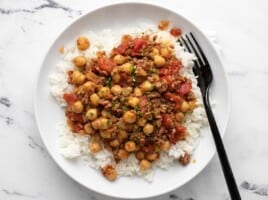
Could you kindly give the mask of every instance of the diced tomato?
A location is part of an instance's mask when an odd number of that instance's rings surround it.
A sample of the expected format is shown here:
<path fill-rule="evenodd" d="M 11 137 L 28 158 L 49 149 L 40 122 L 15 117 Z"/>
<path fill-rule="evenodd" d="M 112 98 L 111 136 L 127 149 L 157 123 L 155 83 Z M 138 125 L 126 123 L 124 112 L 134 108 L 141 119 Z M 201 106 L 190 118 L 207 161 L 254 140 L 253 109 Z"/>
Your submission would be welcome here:
<path fill-rule="evenodd" d="M 129 41 L 125 41 L 121 43 L 118 47 L 113 49 L 113 53 L 116 54 L 126 55 L 125 54 L 125 53 L 129 47 Z"/>
<path fill-rule="evenodd" d="M 148 105 L 148 101 L 146 97 L 144 96 L 143 96 L 139 98 L 139 102 L 138 106 L 141 108 L 146 107 L 144 106 Z"/>
<path fill-rule="evenodd" d="M 142 151 L 146 152 L 147 153 L 153 153 L 155 148 L 154 149 L 154 145 L 145 145 L 142 147 Z"/>
<path fill-rule="evenodd" d="M 174 124 L 174 122 L 172 116 L 167 114 L 162 114 L 162 125 L 166 128 L 171 128 Z"/>
<path fill-rule="evenodd" d="M 140 55 L 142 50 L 147 47 L 148 41 L 146 39 L 140 38 L 135 38 L 133 41 L 133 48 L 131 54 L 131 56 L 138 56 Z"/>
<path fill-rule="evenodd" d="M 174 59 L 170 61 L 168 65 L 169 71 L 170 74 L 174 74 L 178 73 L 179 70 L 181 66 L 181 62 L 177 59 Z"/>
<path fill-rule="evenodd" d="M 182 33 L 181 29 L 177 28 L 173 27 L 175 28 L 173 28 L 170 30 L 170 34 L 175 37 L 179 37 Z"/>
<path fill-rule="evenodd" d="M 112 70 L 115 65 L 115 63 L 110 59 L 106 57 L 102 57 L 98 59 L 98 65 L 100 69 L 101 70 L 105 71 L 109 73 L 111 73 Z"/>
<path fill-rule="evenodd" d="M 74 102 L 78 100 L 78 98 L 75 94 L 71 94 L 65 93 L 63 96 L 64 99 L 68 105 L 70 105 L 74 103 Z"/>
<path fill-rule="evenodd" d="M 71 127 L 73 132 L 78 133 L 82 130 L 83 130 L 83 124 L 77 123 L 75 124 Z"/>
<path fill-rule="evenodd" d="M 167 75 L 165 76 L 164 76 L 160 79 L 162 79 L 166 82 L 168 86 L 172 83 L 173 79 L 171 75 Z"/>
<path fill-rule="evenodd" d="M 143 97 L 140 97 L 139 101 L 138 106 L 140 110 L 143 114 L 146 113 L 147 109 L 146 106 L 148 105 L 148 101 L 146 97 L 145 96 L 141 96 Z"/>
<path fill-rule="evenodd" d="M 169 141 L 173 144 L 175 144 L 180 140 L 186 139 L 185 138 L 187 135 L 186 128 L 184 126 L 180 125 L 176 125 L 175 128 L 176 129 L 173 129 L 170 131 L 168 137 L 169 135 Z"/>
<path fill-rule="evenodd" d="M 161 75 L 166 76 L 164 75 L 169 75 L 170 73 L 169 69 L 167 68 L 160 68 L 162 69 L 158 70 L 158 74 Z"/>
<path fill-rule="evenodd" d="M 78 122 L 83 123 L 84 121 L 82 114 L 78 114 L 73 112 L 67 112 L 66 115 L 70 120 L 74 122 Z"/>
<path fill-rule="evenodd" d="M 165 92 L 165 97 L 169 100 L 177 104 L 182 101 L 181 97 L 172 93 L 168 92 L 166 94 Z"/>
<path fill-rule="evenodd" d="M 147 46 L 148 42 L 148 41 L 142 38 L 135 38 L 133 41 L 133 49 L 135 52 L 139 52 L 144 48 Z"/>
<path fill-rule="evenodd" d="M 179 89 L 179 95 L 183 96 L 187 94 L 191 91 L 192 87 L 191 83 L 190 82 L 186 82 L 182 84 Z"/>

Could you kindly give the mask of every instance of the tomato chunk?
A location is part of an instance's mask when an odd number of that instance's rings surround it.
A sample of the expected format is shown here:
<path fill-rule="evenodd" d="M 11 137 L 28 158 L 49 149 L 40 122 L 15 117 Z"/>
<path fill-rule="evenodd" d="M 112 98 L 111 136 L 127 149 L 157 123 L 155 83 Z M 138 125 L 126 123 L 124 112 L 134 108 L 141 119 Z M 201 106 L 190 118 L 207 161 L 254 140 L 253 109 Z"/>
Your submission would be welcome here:
<path fill-rule="evenodd" d="M 173 59 L 173 61 L 172 59 L 168 65 L 169 71 L 170 74 L 174 74 L 178 73 L 178 72 L 181 67 L 181 62 L 177 59 Z"/>
<path fill-rule="evenodd" d="M 172 116 L 168 114 L 162 114 L 162 124 L 165 128 L 169 128 L 173 127 L 174 123 Z"/>
<path fill-rule="evenodd" d="M 173 27 L 175 28 L 173 28 L 170 30 L 170 34 L 175 37 L 179 37 L 182 33 L 181 29 L 177 28 Z"/>
<path fill-rule="evenodd" d="M 78 98 L 75 94 L 71 94 L 65 93 L 63 96 L 64 99 L 68 105 L 70 105 L 74 103 L 74 102 L 78 100 Z"/>
<path fill-rule="evenodd" d="M 166 99 L 167 99 L 177 104 L 178 103 L 182 101 L 181 97 L 172 93 L 168 92 L 166 93 L 165 94 Z"/>
<path fill-rule="evenodd" d="M 121 43 L 118 47 L 113 49 L 113 53 L 116 54 L 118 54 L 125 55 L 127 50 L 129 47 L 129 42 L 127 41 L 125 41 Z"/>
<path fill-rule="evenodd" d="M 179 89 L 179 95 L 183 96 L 187 94 L 191 91 L 192 87 L 191 83 L 190 82 L 186 82 L 182 84 Z"/>
<path fill-rule="evenodd" d="M 176 125 L 175 128 L 176 129 L 173 129 L 170 131 L 168 137 L 169 135 L 169 139 L 170 143 L 175 144 L 179 141 L 182 140 L 184 140 L 187 135 L 186 128 L 184 126 L 180 125 Z"/>
<path fill-rule="evenodd" d="M 133 41 L 133 48 L 131 54 L 132 56 L 136 56 L 140 55 L 141 51 L 147 46 L 148 42 L 146 39 L 140 38 L 135 38 Z"/>
<path fill-rule="evenodd" d="M 112 70 L 115 65 L 115 63 L 113 61 L 106 57 L 102 57 L 98 59 L 98 65 L 100 69 L 101 70 L 105 71 L 109 73 L 111 73 Z"/>

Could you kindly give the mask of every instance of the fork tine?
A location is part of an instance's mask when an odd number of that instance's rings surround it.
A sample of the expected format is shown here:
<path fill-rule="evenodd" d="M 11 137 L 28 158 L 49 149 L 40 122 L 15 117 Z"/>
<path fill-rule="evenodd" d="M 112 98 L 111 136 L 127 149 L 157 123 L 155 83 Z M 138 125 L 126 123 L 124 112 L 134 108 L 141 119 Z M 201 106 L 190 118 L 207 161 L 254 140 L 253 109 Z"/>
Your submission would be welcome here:
<path fill-rule="evenodd" d="M 203 60 L 206 65 L 209 65 L 209 63 L 203 51 L 197 41 L 192 33 L 190 31 L 190 34 L 192 38 L 195 43 L 195 44 L 197 47 L 201 55 Z"/>
<path fill-rule="evenodd" d="M 188 41 L 189 41 L 188 37 L 186 41 L 182 36 L 181 39 L 183 41 L 184 45 L 188 51 L 188 52 L 193 53 L 193 52 L 187 42 Z M 194 53 L 197 57 L 198 59 L 199 60 L 194 60 L 195 65 L 196 67 L 200 67 L 202 64 L 202 63 L 196 52 L 196 51 L 193 47 Z M 187 35 L 186 36 L 187 38 Z"/>
<path fill-rule="evenodd" d="M 187 40 L 189 43 L 194 52 L 195 56 L 197 57 L 198 61 L 202 66 L 203 64 L 203 63 L 202 59 L 199 54 L 195 47 L 188 36 L 187 34 L 186 36 Z"/>

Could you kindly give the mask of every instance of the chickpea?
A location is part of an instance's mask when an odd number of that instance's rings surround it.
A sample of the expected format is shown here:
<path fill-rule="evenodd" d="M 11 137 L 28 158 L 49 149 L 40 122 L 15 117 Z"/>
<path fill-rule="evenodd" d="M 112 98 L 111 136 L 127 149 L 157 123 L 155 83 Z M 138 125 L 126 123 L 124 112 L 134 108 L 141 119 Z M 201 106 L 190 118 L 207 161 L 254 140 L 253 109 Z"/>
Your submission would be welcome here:
<path fill-rule="evenodd" d="M 100 143 L 96 142 L 92 142 L 90 145 L 90 152 L 92 153 L 96 153 L 100 151 L 101 151 L 102 147 L 101 147 Z"/>
<path fill-rule="evenodd" d="M 193 100 L 188 102 L 190 107 L 190 110 L 193 110 L 197 107 L 196 102 L 197 101 Z"/>
<path fill-rule="evenodd" d="M 165 150 L 169 150 L 171 145 L 169 141 L 164 141 L 161 145 L 160 147 L 161 149 L 167 151 Z"/>
<path fill-rule="evenodd" d="M 140 118 L 138 121 L 138 126 L 144 127 L 147 121 L 145 118 Z"/>
<path fill-rule="evenodd" d="M 134 66 L 130 63 L 126 63 L 120 66 L 120 70 L 128 74 L 131 74 L 133 67 Z"/>
<path fill-rule="evenodd" d="M 105 118 L 101 117 L 102 118 L 99 118 L 93 121 L 92 123 L 92 127 L 96 130 L 100 129 L 103 130 L 108 129 L 110 124 L 109 124 L 110 122 L 111 121 Z"/>
<path fill-rule="evenodd" d="M 132 87 L 126 87 L 122 89 L 122 92 L 123 96 L 129 96 L 131 93 L 133 89 Z"/>
<path fill-rule="evenodd" d="M 133 111 L 128 111 L 123 114 L 123 119 L 126 123 L 130 123 L 131 124 L 135 122 L 136 120 L 136 113 Z"/>
<path fill-rule="evenodd" d="M 77 40 L 77 46 L 79 50 L 83 51 L 89 48 L 90 44 L 90 43 L 87 37 L 84 36 L 80 36 Z"/>
<path fill-rule="evenodd" d="M 110 181 L 114 181 L 117 177 L 117 173 L 116 169 L 112 166 L 110 165 L 108 165 L 102 168 L 102 173 L 104 176 L 106 178 Z"/>
<path fill-rule="evenodd" d="M 143 132 L 147 135 L 151 134 L 152 132 L 153 134 L 154 129 L 153 125 L 148 123 L 143 127 Z"/>
<path fill-rule="evenodd" d="M 160 53 L 161 51 L 161 56 L 163 56 L 165 58 L 170 58 L 171 57 L 171 53 L 169 49 L 167 47 L 163 47 L 162 49 L 161 47 Z"/>
<path fill-rule="evenodd" d="M 82 85 L 80 84 L 84 83 L 85 79 L 85 75 L 83 75 L 80 71 L 74 70 L 72 76 L 72 83 L 79 85 Z"/>
<path fill-rule="evenodd" d="M 110 122 L 111 124 L 110 119 L 105 118 L 101 117 L 103 118 L 100 118 L 100 125 L 101 125 L 100 129 L 103 130 L 108 129 L 110 126 Z"/>
<path fill-rule="evenodd" d="M 139 160 L 143 160 L 145 157 L 145 153 L 141 151 L 135 153 L 135 157 Z"/>
<path fill-rule="evenodd" d="M 153 90 L 153 84 L 147 80 L 143 82 L 140 86 L 141 90 L 144 92 L 149 92 Z"/>
<path fill-rule="evenodd" d="M 120 95 L 122 91 L 122 89 L 120 85 L 114 85 L 113 87 L 112 85 L 111 92 L 115 95 Z"/>
<path fill-rule="evenodd" d="M 118 138 L 122 140 L 123 140 L 127 138 L 128 138 L 128 133 L 126 131 L 122 130 L 121 129 L 118 133 Z"/>
<path fill-rule="evenodd" d="M 72 111 L 76 113 L 81 113 L 82 112 L 84 107 L 81 101 L 76 101 L 76 103 L 75 101 L 71 107 Z"/>
<path fill-rule="evenodd" d="M 91 95 L 90 98 L 91 103 L 95 106 L 97 106 L 99 104 L 100 98 L 100 97 L 95 93 Z"/>
<path fill-rule="evenodd" d="M 175 114 L 175 119 L 179 122 L 181 122 L 184 118 L 184 114 L 181 112 L 179 112 Z"/>
<path fill-rule="evenodd" d="M 146 155 L 146 159 L 150 161 L 154 161 L 158 159 L 158 154 L 156 153 L 151 153 Z"/>
<path fill-rule="evenodd" d="M 156 67 L 161 67 L 165 65 L 166 63 L 165 58 L 159 55 L 155 55 L 154 58 L 154 63 Z"/>
<path fill-rule="evenodd" d="M 89 109 L 88 109 L 85 116 L 86 116 L 86 118 L 90 120 L 94 120 L 97 119 L 98 116 L 97 109 L 93 108 Z"/>
<path fill-rule="evenodd" d="M 135 151 L 137 147 L 135 142 L 131 141 L 127 141 L 129 142 L 126 142 L 124 146 L 126 151 L 131 152 Z"/>
<path fill-rule="evenodd" d="M 124 160 L 128 158 L 129 154 L 126 150 L 122 149 L 120 149 L 117 154 L 117 157 L 118 155 L 119 159 Z"/>
<path fill-rule="evenodd" d="M 183 101 L 181 105 L 181 108 L 180 108 L 182 112 L 187 112 L 190 108 L 190 106 L 188 102 L 184 101 Z"/>
<path fill-rule="evenodd" d="M 102 138 L 107 139 L 111 139 L 112 137 L 112 132 L 109 130 L 100 130 L 100 134 Z"/>
<path fill-rule="evenodd" d="M 78 68 L 81 69 L 85 67 L 87 63 L 87 61 L 86 57 L 82 56 L 78 56 L 74 58 L 73 61 L 74 65 Z"/>
<path fill-rule="evenodd" d="M 88 123 L 84 125 L 84 129 L 85 133 L 92 135 L 94 132 L 94 131 L 90 123 Z"/>
<path fill-rule="evenodd" d="M 113 59 L 116 64 L 123 64 L 126 60 L 127 59 L 123 56 L 119 54 L 117 55 L 113 58 Z"/>
<path fill-rule="evenodd" d="M 138 97 L 142 96 L 142 92 L 141 89 L 136 87 L 134 90 L 134 95 Z"/>
<path fill-rule="evenodd" d="M 152 55 L 159 55 L 159 50 L 158 49 L 154 47 L 155 48 L 152 48 L 151 52 L 152 50 Z"/>
<path fill-rule="evenodd" d="M 140 100 L 136 97 L 130 97 L 128 100 L 128 104 L 133 107 L 136 107 L 138 105 L 139 101 Z"/>
<path fill-rule="evenodd" d="M 145 171 L 151 168 L 151 163 L 147 160 L 144 159 L 140 161 L 140 169 L 141 171 Z"/>
<path fill-rule="evenodd" d="M 98 90 L 98 94 L 101 98 L 105 98 L 109 96 L 110 94 L 110 88 L 108 87 L 101 87 L 99 91 Z"/>
<path fill-rule="evenodd" d="M 83 89 L 86 93 L 87 92 L 93 93 L 95 90 L 96 85 L 92 82 L 91 81 L 87 81 L 87 82 L 83 84 Z"/>
<path fill-rule="evenodd" d="M 112 75 L 112 78 L 115 83 L 119 83 L 121 79 L 121 76 L 117 73 L 116 73 Z"/>
<path fill-rule="evenodd" d="M 115 148 L 119 146 L 120 144 L 119 140 L 115 139 L 110 142 L 110 146 Z"/>
<path fill-rule="evenodd" d="M 102 110 L 101 112 L 101 116 L 105 118 L 107 118 L 111 117 L 111 113 L 106 110 Z"/>

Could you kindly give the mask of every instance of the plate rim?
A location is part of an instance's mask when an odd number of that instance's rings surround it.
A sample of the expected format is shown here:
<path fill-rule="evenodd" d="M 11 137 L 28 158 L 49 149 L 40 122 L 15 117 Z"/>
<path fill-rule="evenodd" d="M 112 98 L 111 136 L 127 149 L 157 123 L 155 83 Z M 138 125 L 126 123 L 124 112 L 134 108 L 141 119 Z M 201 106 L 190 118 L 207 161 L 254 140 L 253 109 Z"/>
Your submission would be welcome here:
<path fill-rule="evenodd" d="M 216 154 L 216 149 L 214 146 L 213 152 L 208 160 L 208 162 L 202 166 L 189 178 L 188 178 L 179 186 L 170 187 L 169 189 L 163 192 L 157 192 L 153 195 L 142 197 L 132 196 L 130 197 L 107 194 L 89 187 L 81 182 L 63 168 L 63 166 L 58 163 L 55 157 L 48 149 L 44 138 L 41 132 L 40 127 L 40 123 L 42 123 L 38 120 L 37 105 L 37 94 L 39 79 L 44 63 L 49 53 L 56 42 L 61 36 L 70 26 L 74 24 L 82 18 L 91 13 L 100 10 L 114 6 L 122 5 L 135 4 L 155 7 L 165 10 L 181 17 L 185 21 L 199 31 L 205 40 L 205 42 L 209 44 L 212 50 L 217 53 L 215 55 L 217 60 L 222 64 L 223 76 L 226 81 L 227 102 L 226 107 L 226 118 L 223 125 L 222 129 L 221 138 L 225 137 L 230 118 L 231 106 L 231 95 L 228 77 L 227 74 L 226 69 L 223 64 L 222 59 L 215 47 L 201 28 L 189 19 L 182 14 L 167 6 L 162 4 L 150 1 L 129 0 L 127 1 L 121 1 L 105 3 L 97 6 L 93 9 L 88 10 L 83 14 L 75 18 L 68 23 L 62 28 L 56 36 L 49 44 L 45 52 L 42 57 L 39 67 L 35 76 L 34 87 L 33 99 L 34 113 L 34 120 L 36 124 L 38 132 L 40 136 L 46 150 L 57 166 L 69 177 L 74 181 L 85 188 L 89 190 L 105 196 L 110 197 L 122 199 L 144 199 L 156 197 L 170 192 L 175 190 L 183 186 L 192 180 L 206 168 Z"/>

